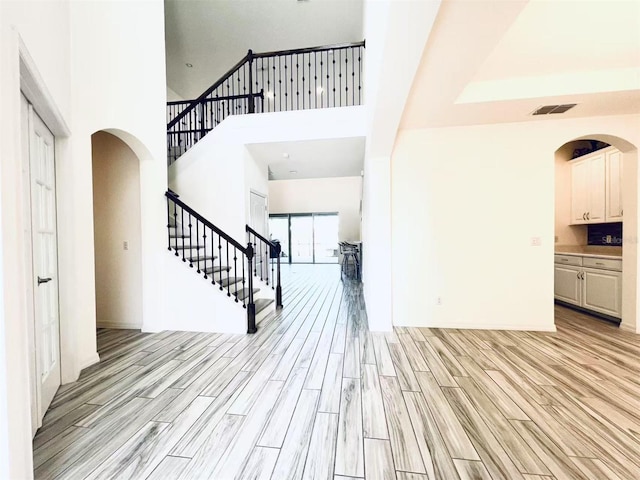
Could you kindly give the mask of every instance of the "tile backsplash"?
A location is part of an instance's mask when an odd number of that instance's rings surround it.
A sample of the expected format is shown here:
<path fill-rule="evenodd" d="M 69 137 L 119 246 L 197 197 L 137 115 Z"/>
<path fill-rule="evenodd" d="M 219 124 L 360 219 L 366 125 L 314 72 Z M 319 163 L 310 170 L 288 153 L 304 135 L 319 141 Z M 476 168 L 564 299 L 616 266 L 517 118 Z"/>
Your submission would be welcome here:
<path fill-rule="evenodd" d="M 587 225 L 587 245 L 610 246 L 622 246 L 623 242 L 623 224 L 620 222 L 616 223 L 599 224 Z"/>

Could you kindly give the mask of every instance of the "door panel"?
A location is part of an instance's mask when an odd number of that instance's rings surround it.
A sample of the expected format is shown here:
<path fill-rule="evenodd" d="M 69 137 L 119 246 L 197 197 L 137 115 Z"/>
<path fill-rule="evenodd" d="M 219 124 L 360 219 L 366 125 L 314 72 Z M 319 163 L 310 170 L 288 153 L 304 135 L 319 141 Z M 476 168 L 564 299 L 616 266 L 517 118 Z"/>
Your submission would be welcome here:
<path fill-rule="evenodd" d="M 581 270 L 580 268 L 567 266 L 555 265 L 554 274 L 554 290 L 555 298 L 562 301 L 579 306 L 581 305 L 582 287 L 581 281 L 579 277 Z"/>
<path fill-rule="evenodd" d="M 40 420 L 43 417 L 60 384 L 59 318 L 58 299 L 56 205 L 55 178 L 54 137 L 36 113 L 30 107 L 30 140 L 29 144 L 31 201 L 31 216 L 35 331 L 36 359 L 36 380 L 38 387 L 38 399 Z"/>
<path fill-rule="evenodd" d="M 596 270 L 584 269 L 584 307 L 619 318 L 621 317 L 621 288 L 622 274 L 619 272 L 612 272 L 600 270 Z"/>

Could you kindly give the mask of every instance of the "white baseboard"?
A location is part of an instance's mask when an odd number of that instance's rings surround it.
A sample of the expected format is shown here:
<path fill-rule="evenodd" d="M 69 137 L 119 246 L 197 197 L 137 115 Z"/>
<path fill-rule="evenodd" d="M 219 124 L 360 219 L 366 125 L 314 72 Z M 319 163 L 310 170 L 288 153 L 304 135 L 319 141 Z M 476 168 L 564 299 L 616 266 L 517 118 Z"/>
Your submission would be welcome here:
<path fill-rule="evenodd" d="M 127 329 L 140 330 L 142 326 L 136 323 L 118 322 L 100 321 L 96 323 L 97 328 L 120 329 Z"/>
<path fill-rule="evenodd" d="M 632 333 L 637 333 L 635 328 L 632 326 L 624 323 L 620 323 L 619 328 L 624 331 Z"/>
<path fill-rule="evenodd" d="M 516 325 L 504 325 L 500 324 L 494 325 L 477 325 L 463 324 L 452 322 L 454 323 L 442 323 L 415 325 L 400 325 L 394 324 L 394 326 L 401 327 L 439 328 L 448 329 L 479 330 L 489 330 L 512 331 L 526 331 L 549 332 L 557 332 L 555 324 L 550 327 L 542 327 L 539 325 L 524 325 L 520 324 Z"/>
<path fill-rule="evenodd" d="M 81 361 L 79 366 L 79 370 L 81 371 L 90 366 L 100 362 L 100 358 L 97 352 L 95 352 L 88 358 L 86 358 Z"/>

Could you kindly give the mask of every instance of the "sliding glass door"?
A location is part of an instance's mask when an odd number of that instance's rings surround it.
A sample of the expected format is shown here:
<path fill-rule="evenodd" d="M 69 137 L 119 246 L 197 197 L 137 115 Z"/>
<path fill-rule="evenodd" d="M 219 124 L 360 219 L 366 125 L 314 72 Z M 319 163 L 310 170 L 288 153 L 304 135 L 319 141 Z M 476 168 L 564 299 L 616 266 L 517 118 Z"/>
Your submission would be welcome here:
<path fill-rule="evenodd" d="M 313 213 L 311 214 L 285 214 L 271 215 L 269 220 L 271 237 L 281 241 L 283 258 L 287 258 L 289 263 L 338 263 L 338 213 Z"/>

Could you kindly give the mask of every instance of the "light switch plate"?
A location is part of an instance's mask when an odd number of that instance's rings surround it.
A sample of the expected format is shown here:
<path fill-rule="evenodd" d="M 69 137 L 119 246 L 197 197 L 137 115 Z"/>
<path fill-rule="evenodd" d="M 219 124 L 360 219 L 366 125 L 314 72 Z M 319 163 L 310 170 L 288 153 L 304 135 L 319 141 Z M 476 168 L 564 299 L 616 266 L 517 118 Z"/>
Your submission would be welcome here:
<path fill-rule="evenodd" d="M 531 246 L 541 246 L 541 237 L 533 236 L 535 237 L 531 237 Z"/>

